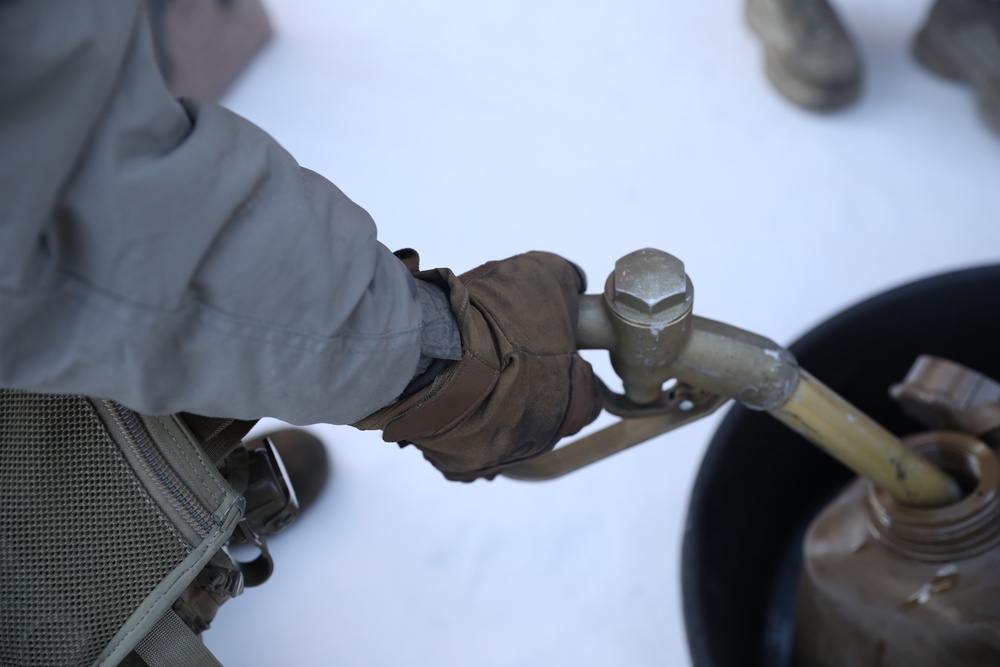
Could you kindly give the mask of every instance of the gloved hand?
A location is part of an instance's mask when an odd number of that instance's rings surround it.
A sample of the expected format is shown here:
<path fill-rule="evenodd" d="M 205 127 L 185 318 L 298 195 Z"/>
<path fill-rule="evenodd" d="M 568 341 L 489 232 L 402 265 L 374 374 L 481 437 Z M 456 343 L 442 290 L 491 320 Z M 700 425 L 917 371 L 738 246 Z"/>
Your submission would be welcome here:
<path fill-rule="evenodd" d="M 450 480 L 471 481 L 481 476 L 491 479 L 504 468 L 551 450 L 560 438 L 574 434 L 597 417 L 601 410 L 600 383 L 589 364 L 578 355 L 575 346 L 579 296 L 586 287 L 583 275 L 573 264 L 554 254 L 533 252 L 484 265 L 457 278 L 449 269 L 439 269 L 414 273 L 415 278 L 435 283 L 447 292 L 461 334 L 463 357 L 439 373 L 431 384 L 354 424 L 358 429 L 382 429 L 384 440 L 414 443 L 434 466 Z"/>

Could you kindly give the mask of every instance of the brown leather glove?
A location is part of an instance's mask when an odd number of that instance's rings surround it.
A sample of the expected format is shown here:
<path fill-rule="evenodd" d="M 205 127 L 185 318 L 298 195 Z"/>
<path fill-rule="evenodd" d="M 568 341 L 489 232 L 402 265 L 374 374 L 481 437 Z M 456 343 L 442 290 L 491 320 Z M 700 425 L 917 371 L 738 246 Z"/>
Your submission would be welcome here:
<path fill-rule="evenodd" d="M 463 358 L 440 372 L 431 384 L 353 425 L 364 430 L 382 429 L 385 441 L 413 442 L 448 479 L 469 482 L 481 476 L 491 479 L 504 468 L 551 450 L 560 438 L 574 434 L 595 419 L 601 411 L 600 384 L 590 365 L 576 353 L 576 332 L 579 296 L 586 287 L 582 273 L 570 262 L 554 254 L 535 252 L 484 265 L 457 278 L 449 269 L 439 269 L 414 273 L 415 278 L 435 283 L 447 292 L 462 338 Z"/>

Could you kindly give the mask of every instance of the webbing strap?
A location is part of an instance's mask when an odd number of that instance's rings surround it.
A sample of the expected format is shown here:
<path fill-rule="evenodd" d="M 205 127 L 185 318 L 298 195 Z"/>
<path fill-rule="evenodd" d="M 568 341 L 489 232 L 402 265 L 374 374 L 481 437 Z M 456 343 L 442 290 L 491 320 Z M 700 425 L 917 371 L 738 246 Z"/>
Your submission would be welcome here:
<path fill-rule="evenodd" d="M 138 645 L 135 651 L 149 667 L 222 667 L 222 665 L 206 647 L 201 640 L 172 609 L 165 613 Z"/>
<path fill-rule="evenodd" d="M 243 420 L 207 417 L 190 413 L 179 413 L 198 440 L 209 458 L 217 465 L 240 444 L 242 439 L 255 424 L 256 420 Z"/>

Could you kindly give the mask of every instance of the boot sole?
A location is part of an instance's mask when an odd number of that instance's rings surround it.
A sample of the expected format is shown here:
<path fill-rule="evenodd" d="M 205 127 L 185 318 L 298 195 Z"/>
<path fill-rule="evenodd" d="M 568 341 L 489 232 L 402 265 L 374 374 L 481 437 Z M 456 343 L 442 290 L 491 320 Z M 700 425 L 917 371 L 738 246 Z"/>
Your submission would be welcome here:
<path fill-rule="evenodd" d="M 816 84 L 805 79 L 789 70 L 781 58 L 769 49 L 765 49 L 765 74 L 775 89 L 793 104 L 812 111 L 832 111 L 851 105 L 860 95 L 860 77 L 833 84 Z"/>

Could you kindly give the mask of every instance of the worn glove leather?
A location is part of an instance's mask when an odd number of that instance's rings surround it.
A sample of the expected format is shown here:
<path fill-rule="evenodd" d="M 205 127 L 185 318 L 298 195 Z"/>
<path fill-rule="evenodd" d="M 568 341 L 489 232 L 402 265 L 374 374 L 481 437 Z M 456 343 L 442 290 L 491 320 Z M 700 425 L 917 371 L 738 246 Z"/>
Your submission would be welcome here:
<path fill-rule="evenodd" d="M 471 481 L 479 477 L 494 478 L 503 468 L 551 450 L 560 438 L 574 434 L 595 419 L 601 410 L 600 383 L 589 364 L 578 355 L 575 344 L 579 296 L 586 287 L 582 273 L 570 262 L 554 254 L 534 252 L 483 265 L 457 278 L 449 269 L 438 269 L 414 273 L 415 278 L 435 283 L 447 291 L 462 339 L 463 357 L 438 374 L 431 384 L 354 424 L 358 429 L 382 429 L 384 440 L 413 443 L 450 480 Z"/>

